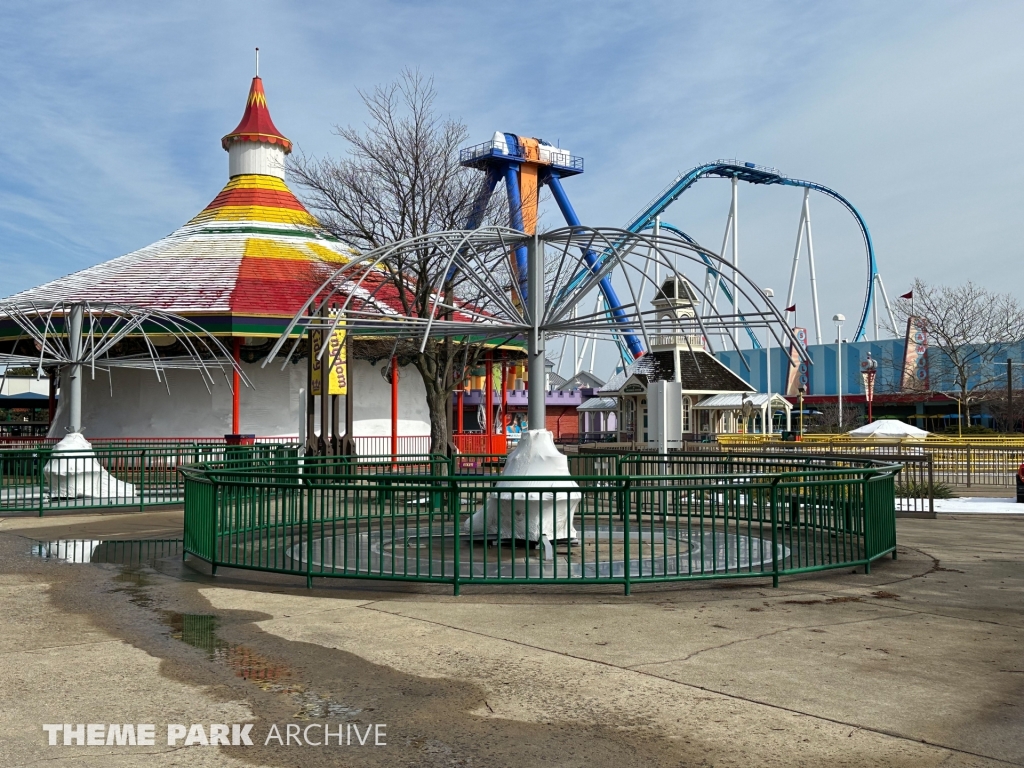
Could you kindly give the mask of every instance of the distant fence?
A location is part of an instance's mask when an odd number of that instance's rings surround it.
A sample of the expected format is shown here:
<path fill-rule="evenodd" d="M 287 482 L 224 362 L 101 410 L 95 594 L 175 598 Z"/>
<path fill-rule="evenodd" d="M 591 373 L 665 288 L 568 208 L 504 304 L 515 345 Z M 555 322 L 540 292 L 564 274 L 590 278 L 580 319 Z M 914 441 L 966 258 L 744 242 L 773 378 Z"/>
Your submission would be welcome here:
<path fill-rule="evenodd" d="M 804 440 L 796 443 L 777 440 L 737 439 L 741 437 L 754 438 L 759 436 L 730 436 L 730 439 L 721 441 L 723 448 L 730 450 L 786 450 L 807 453 L 837 453 L 862 455 L 902 461 L 916 456 L 931 458 L 934 482 L 963 487 L 983 486 L 1014 487 L 1017 470 L 1024 461 L 1024 442 L 1015 440 L 1001 441 L 994 440 L 962 442 L 943 440 L 908 441 L 900 443 L 843 439 Z"/>
<path fill-rule="evenodd" d="M 244 446 L 227 446 L 222 442 L 164 443 L 123 447 L 96 445 L 91 451 L 55 452 L 51 446 L 0 450 L 0 513 L 33 512 L 41 516 L 48 512 L 98 508 L 136 507 L 140 508 L 181 504 L 184 500 L 184 484 L 178 471 L 180 467 L 215 461 L 243 461 L 278 459 L 297 456 L 297 445 L 293 443 L 267 443 Z"/>
<path fill-rule="evenodd" d="M 725 446 L 714 443 L 686 443 L 678 454 L 674 453 L 669 455 L 705 456 L 714 461 L 716 456 L 730 456 L 737 462 L 757 460 L 781 462 L 787 466 L 808 466 L 820 460 L 843 462 L 853 467 L 866 459 L 897 463 L 903 467 L 895 482 L 895 502 L 897 512 L 910 516 L 934 517 L 935 513 L 934 503 L 936 482 L 932 457 L 926 454 L 896 453 L 875 456 L 867 452 L 842 452 L 823 449 L 804 450 L 805 446 L 801 444 L 775 442 L 752 446 Z M 629 447 L 596 446 L 580 446 L 578 456 L 649 456 L 655 453 L 637 452 Z"/>

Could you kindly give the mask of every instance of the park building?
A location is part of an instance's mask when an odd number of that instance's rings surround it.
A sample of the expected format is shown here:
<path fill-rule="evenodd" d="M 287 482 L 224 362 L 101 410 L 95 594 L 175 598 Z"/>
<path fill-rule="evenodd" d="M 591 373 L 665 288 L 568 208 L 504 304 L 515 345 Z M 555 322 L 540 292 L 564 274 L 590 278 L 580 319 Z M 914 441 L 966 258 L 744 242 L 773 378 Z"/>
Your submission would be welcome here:
<path fill-rule="evenodd" d="M 709 352 L 696 320 L 700 300 L 687 280 L 679 276 L 671 276 L 664 281 L 652 300 L 659 329 L 677 329 L 673 333 L 650 336 L 651 349 L 613 377 L 597 392 L 599 400 L 583 404 L 582 409 L 599 424 L 616 424 L 613 435 L 609 429 L 608 439 L 646 445 L 657 442 L 656 434 L 660 434 L 669 447 L 677 447 L 683 442 L 714 438 L 717 434 L 766 430 L 773 412 L 780 411 L 788 421 L 791 404 L 779 395 L 758 394 L 752 385 Z"/>

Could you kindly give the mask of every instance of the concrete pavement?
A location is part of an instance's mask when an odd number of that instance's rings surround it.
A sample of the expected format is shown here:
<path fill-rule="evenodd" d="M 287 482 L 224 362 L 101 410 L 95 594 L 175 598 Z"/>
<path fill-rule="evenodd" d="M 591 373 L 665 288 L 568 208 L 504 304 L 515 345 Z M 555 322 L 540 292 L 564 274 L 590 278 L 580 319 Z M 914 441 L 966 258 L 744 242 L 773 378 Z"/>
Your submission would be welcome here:
<path fill-rule="evenodd" d="M 720 766 L 997 766 L 1024 762 L 1024 518 L 899 520 L 900 559 L 878 562 L 870 575 L 843 570 L 784 580 L 778 590 L 766 582 L 721 582 L 642 588 L 626 599 L 617 588 L 468 588 L 456 599 L 445 588 L 319 581 L 311 592 L 291 578 L 224 570 L 216 579 L 169 558 L 142 570 L 106 565 L 69 565 L 27 557 L 29 539 L 165 537 L 180 529 L 180 512 L 0 520 L 0 595 L 7 619 L 0 650 L 0 673 L 6 682 L 0 708 L 0 763 L 6 766 L 73 757 L 81 765 L 181 765 Z M 388 747 L 162 747 L 142 756 L 143 747 L 48 747 L 42 722 L 255 722 L 261 734 L 271 724 L 318 720 L 387 723 Z"/>

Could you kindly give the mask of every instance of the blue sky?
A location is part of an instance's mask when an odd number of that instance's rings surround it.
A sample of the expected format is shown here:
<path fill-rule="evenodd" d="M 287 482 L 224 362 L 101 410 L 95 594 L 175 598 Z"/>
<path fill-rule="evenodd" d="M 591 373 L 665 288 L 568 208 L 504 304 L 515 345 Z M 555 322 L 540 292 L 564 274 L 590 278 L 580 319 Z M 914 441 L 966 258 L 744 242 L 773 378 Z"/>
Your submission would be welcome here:
<path fill-rule="evenodd" d="M 239 120 L 252 71 L 252 48 L 261 46 L 261 70 L 276 125 L 308 154 L 341 153 L 331 128 L 365 118 L 355 90 L 390 80 L 406 65 L 435 76 L 440 108 L 465 120 L 476 142 L 501 129 L 558 142 L 586 158 L 587 172 L 566 185 L 584 223 L 622 225 L 679 172 L 709 159 L 734 157 L 780 168 L 789 176 L 820 181 L 850 198 L 869 222 L 890 297 L 905 291 L 914 277 L 952 283 L 971 280 L 1024 297 L 1021 238 L 1024 48 L 1016 37 L 1024 26 L 1024 4 L 988 2 L 679 2 L 443 3 L 385 2 L 103 3 L 79 0 L 73 3 L 4 3 L 0 28 L 0 295 L 5 295 L 144 246 L 182 224 L 212 199 L 226 179 L 227 159 L 218 142 Z M 799 213 L 799 190 L 746 187 L 740 189 L 741 263 L 761 285 L 785 293 Z M 865 260 L 854 222 L 838 205 L 818 196 L 811 204 L 823 317 L 859 314 Z M 713 249 L 720 248 L 729 199 L 727 181 L 698 183 L 665 217 Z M 796 301 L 808 307 L 804 273 Z"/>

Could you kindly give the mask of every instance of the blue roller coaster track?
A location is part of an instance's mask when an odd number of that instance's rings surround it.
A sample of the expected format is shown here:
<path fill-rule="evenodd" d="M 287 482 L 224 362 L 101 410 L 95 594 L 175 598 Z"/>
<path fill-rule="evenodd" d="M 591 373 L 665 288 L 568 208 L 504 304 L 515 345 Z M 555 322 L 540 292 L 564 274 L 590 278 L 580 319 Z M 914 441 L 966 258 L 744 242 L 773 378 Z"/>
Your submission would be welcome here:
<path fill-rule="evenodd" d="M 752 184 L 789 186 L 810 189 L 825 194 L 843 205 L 856 219 L 864 241 L 867 259 L 867 288 L 860 317 L 853 339 L 860 342 L 866 339 L 866 329 L 875 298 L 874 293 L 878 272 L 874 248 L 869 229 L 862 215 L 848 200 L 837 192 L 825 186 L 814 182 L 786 177 L 776 169 L 733 160 L 720 160 L 701 165 L 681 174 L 640 213 L 626 226 L 629 231 L 638 233 L 653 227 L 655 220 L 685 192 L 699 180 L 706 177 L 732 178 Z M 662 222 L 663 227 L 669 228 L 693 242 L 691 238 L 674 227 L 668 227 Z"/>

